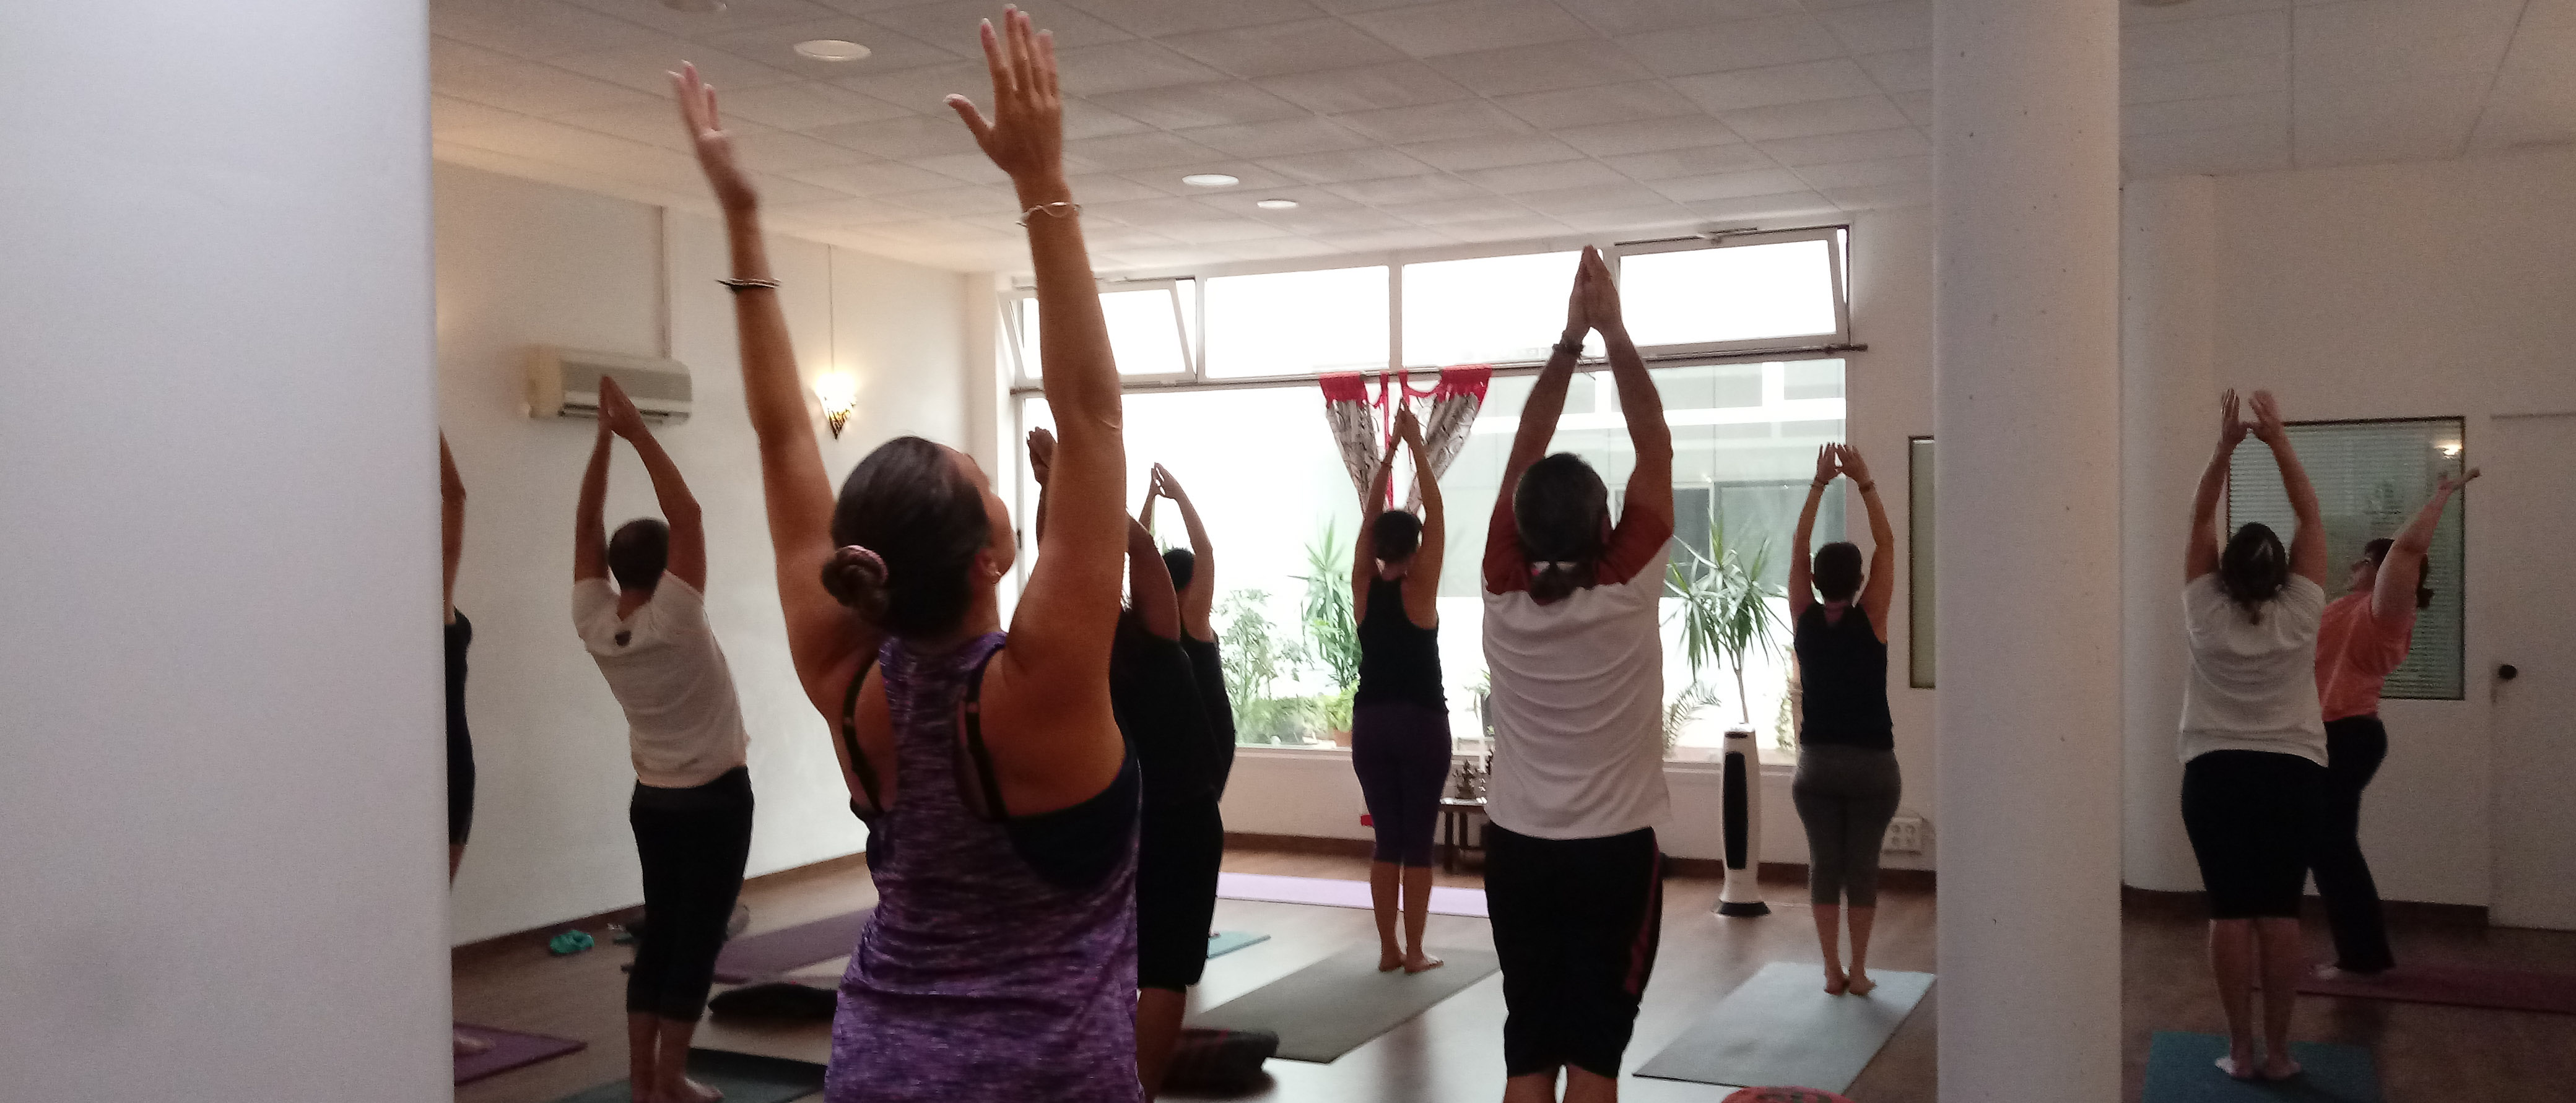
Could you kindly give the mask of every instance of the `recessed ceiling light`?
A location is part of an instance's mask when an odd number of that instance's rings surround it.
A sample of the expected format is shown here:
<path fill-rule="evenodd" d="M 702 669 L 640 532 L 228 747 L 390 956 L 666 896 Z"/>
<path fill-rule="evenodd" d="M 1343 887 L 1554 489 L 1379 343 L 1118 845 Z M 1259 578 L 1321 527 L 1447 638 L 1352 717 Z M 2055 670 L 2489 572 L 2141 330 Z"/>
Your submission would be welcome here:
<path fill-rule="evenodd" d="M 796 43 L 793 48 L 796 53 L 810 59 L 837 62 L 853 61 L 868 57 L 871 52 L 869 48 L 856 42 L 836 39 L 815 39 Z"/>
<path fill-rule="evenodd" d="M 727 9 L 726 0 L 662 0 L 663 5 L 674 10 L 693 13 L 720 13 Z"/>
<path fill-rule="evenodd" d="M 1295 208 L 1299 205 L 1298 201 L 1281 198 L 1261 199 L 1255 203 L 1256 207 L 1267 210 L 1283 210 Z"/>
<path fill-rule="evenodd" d="M 1182 182 L 1187 185 L 1213 188 L 1234 186 L 1241 182 L 1237 176 L 1219 173 L 1201 173 L 1182 176 Z"/>

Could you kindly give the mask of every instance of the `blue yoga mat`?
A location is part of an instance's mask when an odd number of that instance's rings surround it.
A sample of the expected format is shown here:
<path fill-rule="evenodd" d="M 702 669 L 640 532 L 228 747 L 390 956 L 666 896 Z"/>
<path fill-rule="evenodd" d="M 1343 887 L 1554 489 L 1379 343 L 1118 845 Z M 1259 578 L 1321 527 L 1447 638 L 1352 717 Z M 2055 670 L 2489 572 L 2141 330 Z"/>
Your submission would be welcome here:
<path fill-rule="evenodd" d="M 1268 940 L 1270 935 L 1248 932 L 1221 931 L 1210 934 L 1206 957 L 1210 959 Z"/>
<path fill-rule="evenodd" d="M 2291 1058 L 2304 1066 L 2301 1075 L 2285 1081 L 2237 1081 L 2213 1064 L 2229 1052 L 2226 1038 L 2216 1035 L 2161 1031 L 2153 1036 L 2141 1103 L 2382 1103 L 2373 1056 L 2366 1047 L 2312 1042 L 2291 1042 Z"/>

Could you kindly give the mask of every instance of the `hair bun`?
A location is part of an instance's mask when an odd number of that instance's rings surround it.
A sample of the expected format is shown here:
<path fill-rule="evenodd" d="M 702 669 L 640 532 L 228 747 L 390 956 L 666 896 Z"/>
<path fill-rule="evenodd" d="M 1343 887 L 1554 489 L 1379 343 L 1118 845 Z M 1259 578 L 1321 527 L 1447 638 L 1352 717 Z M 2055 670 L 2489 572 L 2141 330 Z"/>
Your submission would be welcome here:
<path fill-rule="evenodd" d="M 822 570 L 822 584 L 839 601 L 873 622 L 884 613 L 888 600 L 887 569 L 883 559 L 873 551 L 859 545 L 846 545 L 838 549 Z"/>

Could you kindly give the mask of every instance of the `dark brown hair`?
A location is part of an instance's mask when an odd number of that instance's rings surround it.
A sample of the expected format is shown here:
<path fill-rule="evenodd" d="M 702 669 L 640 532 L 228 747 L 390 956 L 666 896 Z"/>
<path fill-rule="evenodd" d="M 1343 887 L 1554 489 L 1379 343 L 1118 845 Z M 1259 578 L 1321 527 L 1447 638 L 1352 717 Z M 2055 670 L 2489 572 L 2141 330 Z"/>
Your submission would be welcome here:
<path fill-rule="evenodd" d="M 892 439 L 871 452 L 847 477 L 837 500 L 830 533 L 836 546 L 866 548 L 878 561 L 850 553 L 837 554 L 823 571 L 823 584 L 837 598 L 881 630 L 898 637 L 931 637 L 956 629 L 973 599 L 971 573 L 975 556 L 991 543 L 991 523 L 980 492 L 959 470 L 945 448 L 918 436 Z"/>
<path fill-rule="evenodd" d="M 1187 590 L 1194 576 L 1195 568 L 1195 555 L 1190 549 L 1176 547 L 1165 550 L 1162 557 L 1176 592 Z"/>
<path fill-rule="evenodd" d="M 1422 528 L 1420 519 L 1408 510 L 1391 509 L 1379 513 L 1373 521 L 1373 542 L 1375 558 L 1389 563 L 1401 561 L 1413 555 L 1418 550 Z"/>
<path fill-rule="evenodd" d="M 1827 602 L 1841 602 L 1851 600 L 1863 583 L 1863 558 L 1857 546 L 1849 541 L 1835 541 L 1827 544 L 1817 550 L 1813 558 L 1812 579 L 1814 587 L 1820 597 Z"/>
<path fill-rule="evenodd" d="M 2287 583 L 2290 573 L 2286 551 L 2275 532 L 2262 523 L 2248 523 L 2237 530 L 2222 552 L 2219 573 L 2220 585 L 2225 594 L 2246 613 L 2250 621 L 2260 624 L 2263 605 L 2273 600 Z"/>
<path fill-rule="evenodd" d="M 653 591 L 667 567 L 670 529 L 664 521 L 654 518 L 636 518 L 620 526 L 610 540 L 607 549 L 607 560 L 611 574 L 622 590 Z"/>
<path fill-rule="evenodd" d="M 1607 488 L 1595 470 L 1578 455 L 1568 452 L 1546 456 L 1524 472 L 1513 492 L 1514 518 L 1524 557 L 1534 570 L 1530 583 L 1531 596 L 1542 603 L 1557 600 L 1592 581 L 1596 559 L 1603 552 L 1608 519 Z"/>

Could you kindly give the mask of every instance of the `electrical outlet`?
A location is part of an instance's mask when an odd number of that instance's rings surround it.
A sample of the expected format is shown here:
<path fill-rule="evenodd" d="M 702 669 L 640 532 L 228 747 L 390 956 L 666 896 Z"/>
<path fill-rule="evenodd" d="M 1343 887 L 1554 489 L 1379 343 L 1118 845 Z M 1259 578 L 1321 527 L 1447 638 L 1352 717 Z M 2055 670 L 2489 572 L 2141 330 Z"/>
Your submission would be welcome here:
<path fill-rule="evenodd" d="M 1913 814 L 1900 814 L 1890 821 L 1882 846 L 1883 852 L 1900 853 L 1921 853 L 1923 849 L 1923 840 L 1926 824 L 1921 816 Z"/>

